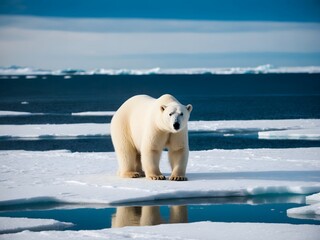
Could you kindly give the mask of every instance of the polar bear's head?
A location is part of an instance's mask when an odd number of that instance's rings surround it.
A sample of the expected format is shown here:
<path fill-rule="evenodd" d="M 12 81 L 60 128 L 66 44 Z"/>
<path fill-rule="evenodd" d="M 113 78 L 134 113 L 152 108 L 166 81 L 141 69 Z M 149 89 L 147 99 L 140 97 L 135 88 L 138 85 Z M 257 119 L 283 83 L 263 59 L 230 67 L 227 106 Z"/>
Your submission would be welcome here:
<path fill-rule="evenodd" d="M 189 119 L 190 114 L 193 108 L 191 104 L 189 104 L 185 106 L 174 102 L 167 105 L 162 105 L 161 108 L 162 116 L 161 114 L 163 126 L 163 128 L 172 133 L 176 133 L 180 131 L 186 127 Z"/>

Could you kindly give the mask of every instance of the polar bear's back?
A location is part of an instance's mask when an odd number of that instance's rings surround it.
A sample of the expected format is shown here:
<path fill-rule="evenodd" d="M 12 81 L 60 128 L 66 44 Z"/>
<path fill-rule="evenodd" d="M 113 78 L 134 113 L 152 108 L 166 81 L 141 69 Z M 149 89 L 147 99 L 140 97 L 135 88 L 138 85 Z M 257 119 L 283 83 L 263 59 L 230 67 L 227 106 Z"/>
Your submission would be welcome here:
<path fill-rule="evenodd" d="M 147 95 L 137 95 L 130 98 L 125 102 L 121 105 L 121 106 L 117 111 L 115 115 L 126 115 L 126 116 L 130 115 L 130 118 L 135 118 L 140 119 L 144 116 L 146 116 L 146 113 L 150 113 L 154 108 L 154 104 L 159 106 L 168 104 L 172 102 L 178 102 L 172 95 L 166 94 L 164 95 L 163 95 L 157 99 L 151 97 Z M 139 116 L 133 116 L 137 114 Z"/>
<path fill-rule="evenodd" d="M 137 95 L 135 96 L 130 98 L 122 104 L 115 114 L 115 116 L 118 115 L 126 115 L 132 117 L 132 115 L 138 114 L 140 115 L 139 118 L 142 118 L 141 113 L 144 112 L 148 111 L 148 110 L 154 102 L 156 99 L 146 95 Z"/>
<path fill-rule="evenodd" d="M 117 141 L 122 142 L 127 141 L 137 148 L 139 148 L 147 120 L 153 105 L 156 99 L 146 95 L 137 95 L 129 99 L 121 105 L 114 115 L 111 122 L 111 135 L 113 142 Z"/>
<path fill-rule="evenodd" d="M 137 95 L 132 97 L 122 104 L 116 112 L 113 117 L 111 123 L 111 136 L 114 141 L 129 141 L 135 148 L 140 149 L 142 139 L 144 131 L 148 128 L 159 115 L 161 113 L 160 108 L 162 106 L 174 102 L 178 102 L 174 97 L 166 93 L 157 99 L 151 97 L 147 95 Z M 122 140 L 118 140 L 121 136 Z"/>

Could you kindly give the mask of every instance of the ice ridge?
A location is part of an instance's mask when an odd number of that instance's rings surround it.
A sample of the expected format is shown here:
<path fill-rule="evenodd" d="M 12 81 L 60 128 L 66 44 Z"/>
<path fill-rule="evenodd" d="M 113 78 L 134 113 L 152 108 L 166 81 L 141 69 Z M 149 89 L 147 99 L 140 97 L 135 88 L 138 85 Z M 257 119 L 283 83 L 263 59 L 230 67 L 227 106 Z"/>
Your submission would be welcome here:
<path fill-rule="evenodd" d="M 263 65 L 255 67 L 236 67 L 214 68 L 178 68 L 174 69 L 162 68 L 140 69 L 108 69 L 102 68 L 90 70 L 76 69 L 49 70 L 27 67 L 23 67 L 14 65 L 7 67 L 0 67 L 0 75 L 6 76 L 19 75 L 25 75 L 31 77 L 34 75 L 60 75 L 64 76 L 73 75 L 151 75 L 155 74 L 172 75 L 178 74 L 185 75 L 192 75 L 215 74 L 219 75 L 238 74 L 250 74 L 289 73 L 320 73 L 320 66 L 312 66 L 290 67 L 276 67 L 267 63 L 266 65 Z"/>

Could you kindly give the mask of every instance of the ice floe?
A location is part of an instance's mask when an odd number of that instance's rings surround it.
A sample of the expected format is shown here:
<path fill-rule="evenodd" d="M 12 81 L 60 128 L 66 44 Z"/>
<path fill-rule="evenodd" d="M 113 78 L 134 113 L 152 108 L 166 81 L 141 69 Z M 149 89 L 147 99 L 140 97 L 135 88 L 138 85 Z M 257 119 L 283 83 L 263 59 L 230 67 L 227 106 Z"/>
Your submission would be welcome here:
<path fill-rule="evenodd" d="M 208 240 L 214 239 L 235 240 L 257 240 L 262 239 L 285 240 L 289 239 L 292 240 L 316 240 L 319 236 L 320 226 L 311 225 L 270 224 L 248 223 L 224 223 L 202 222 L 197 223 L 183 224 L 176 224 L 140 227 L 131 227 L 108 229 L 92 231 L 63 231 L 37 232 L 32 232 L 26 231 L 15 234 L 9 234 L 0 236 L 1 239 L 34 240 L 40 239 L 44 240 L 63 239 L 67 240 L 74 239 L 80 240 L 85 239 L 111 239 L 115 240 L 132 239 L 148 239 L 166 240 L 170 239 L 175 240 L 193 240 L 197 239 Z"/>
<path fill-rule="evenodd" d="M 55 115 L 74 116 L 113 116 L 115 112 L 116 111 L 90 111 L 84 112 L 66 113 L 34 113 L 30 112 L 12 111 L 1 111 L 0 109 L 0 117 L 17 116 L 29 116 L 48 115 Z M 29 104 L 29 102 L 21 102 L 21 104 Z"/>
<path fill-rule="evenodd" d="M 116 111 L 89 111 L 87 112 L 81 112 L 71 113 L 72 116 L 113 116 L 115 112 Z"/>
<path fill-rule="evenodd" d="M 206 131 L 227 136 L 239 134 L 248 134 L 252 137 L 264 139 L 295 139 L 316 140 L 320 139 L 320 119 L 294 119 L 292 120 L 259 120 L 237 121 L 192 121 L 188 123 L 189 131 L 196 132 Z M 31 139 L 48 139 L 92 137 L 110 136 L 110 124 L 108 123 L 103 124 L 85 123 L 79 124 L 63 124 L 13 125 L 0 125 L 0 138 Z M 78 115 L 87 116 L 93 114 L 101 116 L 102 115 L 113 114 L 113 112 L 88 112 L 78 113 Z"/>
<path fill-rule="evenodd" d="M 37 75 L 68 75 L 70 78 L 70 75 L 92 75 L 96 74 L 115 75 L 141 75 L 164 74 L 168 75 L 181 74 L 185 75 L 218 74 L 257 74 L 280 73 L 320 73 L 320 67 L 318 66 L 285 67 L 276 67 L 269 64 L 253 67 L 236 67 L 214 68 L 189 68 L 167 69 L 156 68 L 146 69 L 95 69 L 91 70 L 73 69 L 49 70 L 40 69 L 27 67 L 13 66 L 7 67 L 0 67 L 0 75 L 25 75 L 29 78 L 36 78 Z"/>
<path fill-rule="evenodd" d="M 318 204 L 314 204 L 302 207 L 288 209 L 287 212 L 288 216 L 295 218 L 305 219 L 309 219 L 320 220 L 320 203 L 316 203 Z"/>
<path fill-rule="evenodd" d="M 320 193 L 315 194 L 311 195 L 310 195 L 306 197 L 306 200 L 308 204 L 319 203 L 320 203 Z"/>
<path fill-rule="evenodd" d="M 0 200 L 0 205 L 30 204 L 39 202 L 109 204 L 116 204 L 143 201 L 203 197 L 253 196 L 267 194 L 312 194 L 320 191 L 320 165 L 319 156 L 320 148 L 306 148 L 304 149 L 259 149 L 195 151 L 190 153 L 187 175 L 190 180 L 186 182 L 152 181 L 143 178 L 137 179 L 122 179 L 116 176 L 117 168 L 117 161 L 114 152 L 106 153 L 71 153 L 67 151 L 46 151 L 42 152 L 24 151 L 0 151 L 0 179 L 1 183 L 0 188 L 1 193 Z M 166 154 L 162 154 L 161 169 L 166 176 L 170 175 L 170 170 Z"/>
<path fill-rule="evenodd" d="M 295 218 L 306 219 L 311 219 L 320 220 L 320 193 L 318 193 L 306 197 L 306 204 L 312 204 L 307 206 L 289 209 L 287 211 L 288 216 Z"/>
<path fill-rule="evenodd" d="M 18 138 L 27 140 L 30 139 L 42 139 L 73 138 L 85 136 L 87 137 L 94 136 L 105 136 L 110 134 L 110 124 L 103 124 L 85 123 L 80 124 L 51 124 L 29 125 L 0 125 L 0 138 Z"/>
<path fill-rule="evenodd" d="M 288 139 L 297 140 L 301 139 L 306 140 L 319 140 L 320 138 L 320 128 L 311 128 L 309 129 L 299 129 L 293 130 L 277 131 L 273 131 L 259 132 L 258 135 L 259 139 Z"/>
<path fill-rule="evenodd" d="M 33 115 L 33 113 L 27 112 L 11 111 L 0 111 L 0 117 L 13 116 L 20 116 Z M 26 103 L 22 102 L 24 103 L 20 103 L 23 104 L 28 104 Z"/>
<path fill-rule="evenodd" d="M 50 219 L 41 219 L 23 218 L 1 217 L 0 218 L 0 234 L 3 234 L 14 233 L 26 230 L 33 231 L 37 231 L 58 230 L 62 230 L 73 226 L 73 224 L 72 223 L 62 222 Z"/>

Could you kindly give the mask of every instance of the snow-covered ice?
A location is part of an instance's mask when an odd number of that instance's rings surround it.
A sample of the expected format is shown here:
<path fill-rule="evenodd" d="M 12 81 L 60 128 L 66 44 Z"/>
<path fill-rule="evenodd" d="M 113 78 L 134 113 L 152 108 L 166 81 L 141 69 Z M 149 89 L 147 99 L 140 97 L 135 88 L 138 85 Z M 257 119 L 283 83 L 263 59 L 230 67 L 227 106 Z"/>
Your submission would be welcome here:
<path fill-rule="evenodd" d="M 31 115 L 35 116 L 40 115 L 62 115 L 81 116 L 113 116 L 115 112 L 116 111 L 91 111 L 85 112 L 67 113 L 33 113 L 29 112 L 11 111 L 0 111 L 0 117 L 15 116 L 22 116 Z M 24 101 L 20 103 L 23 104 L 29 104 L 29 102 Z"/>
<path fill-rule="evenodd" d="M 50 70 L 39 69 L 27 67 L 14 66 L 6 67 L 0 67 L 0 75 L 28 75 L 28 78 L 34 78 L 38 75 L 82 75 L 104 74 L 109 75 L 140 75 L 163 74 L 186 74 L 190 75 L 209 74 L 257 74 L 280 73 L 320 73 L 320 67 L 318 66 L 277 67 L 268 64 L 265 65 L 255 67 L 236 67 L 214 68 L 191 68 L 163 69 L 159 68 L 143 69 L 96 69 L 92 70 L 72 69 Z"/>
<path fill-rule="evenodd" d="M 306 197 L 306 200 L 308 204 L 319 203 L 320 203 L 320 193 L 316 193 L 318 194 L 313 194 Z"/>
<path fill-rule="evenodd" d="M 189 131 L 208 131 L 214 133 L 229 135 L 242 134 L 255 134 L 257 138 L 278 139 L 291 139 L 320 140 L 320 119 L 293 119 L 291 120 L 258 120 L 236 121 L 191 121 L 188 123 Z M 110 135 L 110 124 L 80 123 L 82 124 L 60 124 L 8 125 L 0 125 L 0 137 L 8 137 L 25 139 L 50 138 L 72 138 L 88 136 L 105 136 Z M 114 112 L 109 111 L 100 114 L 112 114 Z M 93 114 L 89 112 L 80 114 Z"/>
<path fill-rule="evenodd" d="M 25 139 L 44 139 L 48 138 L 52 139 L 56 138 L 74 138 L 86 136 L 86 137 L 95 136 L 106 136 L 110 134 L 110 124 L 80 123 L 82 124 L 44 124 L 8 125 L 0 125 L 0 137 L 4 138 L 5 137 Z"/>
<path fill-rule="evenodd" d="M 288 216 L 295 218 L 306 219 L 311 219 L 320 220 L 320 193 L 318 193 L 306 197 L 306 204 L 312 204 L 307 206 L 289 209 L 287 211 Z"/>
<path fill-rule="evenodd" d="M 320 203 L 316 203 L 318 204 L 314 204 L 302 207 L 288 209 L 287 212 L 288 216 L 295 218 L 306 219 L 311 219 L 320 220 Z"/>
<path fill-rule="evenodd" d="M 4 235 L 0 236 L 0 239 L 32 240 L 36 240 L 40 239 L 44 240 L 63 239 L 67 240 L 74 239 L 80 240 L 89 239 L 111 239 L 115 240 L 132 239 L 148 239 L 166 240 L 170 239 L 175 240 L 193 240 L 197 239 L 208 240 L 216 239 L 231 240 L 263 240 L 267 239 L 280 240 L 302 240 L 315 240 L 319 238 L 320 227 L 313 225 L 301 225 L 279 224 L 235 223 L 223 223 L 200 222 L 196 223 L 163 225 L 143 227 L 127 227 L 119 229 L 108 229 L 93 231 L 61 231 L 39 232 L 33 232 L 25 231 L 20 233 Z"/>
<path fill-rule="evenodd" d="M 47 151 L 43 152 L 21 151 L 0 151 L 1 175 L 0 183 L 1 205 L 36 203 L 42 202 L 89 203 L 96 207 L 104 207 L 109 204 L 116 204 L 159 199 L 165 199 L 195 197 L 243 196 L 265 194 L 284 194 L 288 193 L 303 194 L 310 194 L 320 191 L 320 165 L 319 156 L 320 148 L 307 148 L 303 149 L 262 149 L 191 151 L 188 169 L 189 182 L 153 181 L 143 179 L 121 179 L 115 176 L 117 165 L 114 153 L 71 153 L 67 151 Z M 198 222 L 189 224 L 178 224 L 141 227 L 131 227 L 85 231 L 51 231 L 33 232 L 25 231 L 18 233 L 1 235 L 0 239 L 138 239 L 210 239 L 214 238 L 221 239 L 318 239 L 320 227 L 315 225 L 266 224 L 260 223 L 226 223 Z M 165 153 L 160 164 L 165 174 L 170 173 Z"/>
<path fill-rule="evenodd" d="M 71 115 L 76 116 L 113 116 L 115 112 L 116 111 L 90 111 L 86 112 L 83 112 L 71 113 Z"/>
<path fill-rule="evenodd" d="M 310 128 L 308 129 L 299 129 L 293 130 L 277 131 L 273 131 L 259 132 L 258 135 L 259 139 L 286 139 L 297 140 L 301 139 L 306 140 L 319 140 L 320 138 L 320 128 Z"/>
<path fill-rule="evenodd" d="M 42 113 L 33 113 L 27 112 L 11 111 L 0 111 L 0 117 L 15 116 L 20 116 L 35 115 L 45 115 Z M 21 104 L 27 104 L 27 102 L 21 102 Z"/>
<path fill-rule="evenodd" d="M 137 179 L 121 179 L 116 176 L 117 168 L 117 162 L 114 152 L 106 153 L 73 153 L 66 151 L 46 151 L 42 152 L 22 151 L 0 151 L 1 174 L 0 179 L 1 184 L 0 189 L 1 194 L 0 201 L 1 205 L 43 202 L 84 203 L 99 204 L 114 204 L 153 200 L 202 197 L 254 196 L 264 194 L 312 194 L 320 191 L 320 165 L 319 156 L 320 148 L 307 148 L 303 149 L 260 149 L 191 151 L 187 173 L 189 181 L 185 182 L 157 181 L 151 181 L 143 178 Z M 162 154 L 161 169 L 165 175 L 169 176 L 170 170 L 166 154 Z"/>
<path fill-rule="evenodd" d="M 35 231 L 56 230 L 61 230 L 70 227 L 74 226 L 73 225 L 72 223 L 62 222 L 50 219 L 39 219 L 23 218 L 1 217 L 0 218 L 0 234 L 10 233 L 14 233 L 26 230 Z"/>

